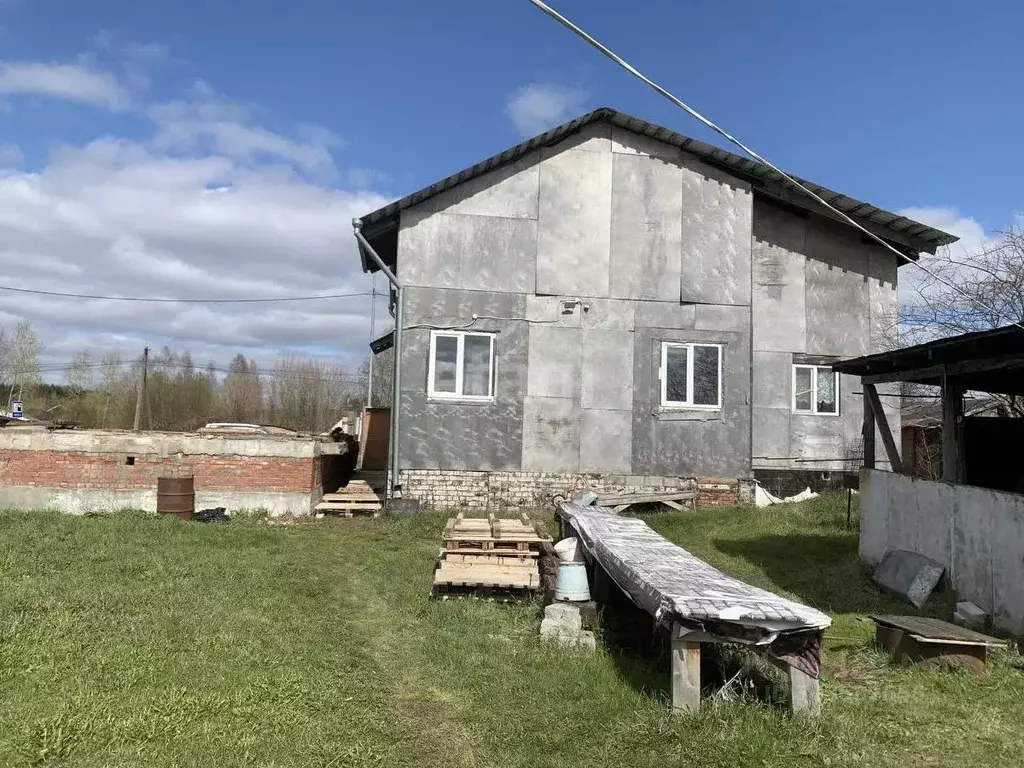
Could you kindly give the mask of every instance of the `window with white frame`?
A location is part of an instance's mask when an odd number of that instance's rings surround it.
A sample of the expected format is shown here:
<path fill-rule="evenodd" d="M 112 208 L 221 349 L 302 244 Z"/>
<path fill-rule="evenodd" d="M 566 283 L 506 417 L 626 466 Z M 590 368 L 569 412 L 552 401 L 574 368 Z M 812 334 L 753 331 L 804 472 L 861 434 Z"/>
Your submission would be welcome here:
<path fill-rule="evenodd" d="M 428 378 L 428 396 L 433 398 L 450 399 L 483 400 L 493 399 L 494 390 L 494 334 L 486 333 L 436 330 L 431 332 Z"/>
<path fill-rule="evenodd" d="M 839 415 L 839 374 L 833 371 L 830 366 L 793 365 L 793 412 L 820 415 Z"/>
<path fill-rule="evenodd" d="M 662 342 L 661 352 L 661 405 L 665 407 L 678 407 L 716 409 L 721 408 L 721 380 L 722 346 L 717 344 Z"/>

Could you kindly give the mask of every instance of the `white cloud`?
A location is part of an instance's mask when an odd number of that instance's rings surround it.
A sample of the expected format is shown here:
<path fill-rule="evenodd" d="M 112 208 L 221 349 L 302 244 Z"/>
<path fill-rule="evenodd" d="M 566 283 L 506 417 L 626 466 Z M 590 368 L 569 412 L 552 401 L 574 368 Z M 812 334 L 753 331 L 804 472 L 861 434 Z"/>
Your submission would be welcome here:
<path fill-rule="evenodd" d="M 338 140 L 325 131 L 308 127 L 296 130 L 303 138 L 284 136 L 255 123 L 253 112 L 200 87 L 189 99 L 150 108 L 154 126 L 150 138 L 103 137 L 81 144 L 59 146 L 39 170 L 30 172 L 13 167 L 0 173 L 0 285 L 102 295 L 249 298 L 367 291 L 370 279 L 361 273 L 349 222 L 388 201 L 376 191 L 345 191 L 311 179 L 309 173 L 334 169 L 329 147 Z M 223 366 L 239 350 L 264 362 L 288 350 L 342 358 L 366 353 L 368 302 L 367 297 L 287 303 L 199 305 L 174 303 L 153 304 L 52 298 L 0 291 L 0 327 L 26 317 L 35 325 L 46 346 L 46 362 L 65 362 L 76 350 L 114 348 L 134 357 L 142 346 L 189 348 L 198 363 L 211 359 Z"/>
<path fill-rule="evenodd" d="M 155 142 L 164 149 L 195 149 L 202 146 L 204 142 L 210 142 L 214 151 L 234 159 L 249 162 L 273 157 L 292 163 L 305 170 L 318 173 L 334 173 L 334 163 L 330 150 L 341 143 L 332 132 L 317 126 L 303 126 L 304 140 L 293 139 L 252 124 L 252 110 L 218 95 L 205 82 L 198 82 L 189 99 L 154 105 L 146 112 L 158 128 Z"/>
<path fill-rule="evenodd" d="M 581 89 L 554 83 L 532 83 L 516 89 L 508 98 L 505 109 L 507 115 L 513 122 L 518 132 L 526 138 L 543 132 L 582 113 L 587 99 L 587 93 Z"/>
<path fill-rule="evenodd" d="M 900 268 L 900 303 L 906 305 L 910 305 L 919 299 L 919 288 L 928 276 L 921 267 L 927 269 L 933 264 L 950 256 L 959 261 L 969 261 L 972 255 L 984 250 L 995 244 L 997 237 L 995 233 L 987 233 L 982 224 L 972 217 L 965 215 L 953 206 L 923 206 L 905 208 L 898 211 L 900 215 L 947 232 L 960 238 L 957 242 L 940 250 L 937 255 L 922 254 L 918 262 L 920 266 L 908 265 Z"/>
<path fill-rule="evenodd" d="M 127 109 L 131 103 L 131 95 L 111 74 L 92 68 L 85 64 L 76 64 L 37 62 L 0 62 L 0 95 L 34 95 L 73 101 L 119 111 Z"/>

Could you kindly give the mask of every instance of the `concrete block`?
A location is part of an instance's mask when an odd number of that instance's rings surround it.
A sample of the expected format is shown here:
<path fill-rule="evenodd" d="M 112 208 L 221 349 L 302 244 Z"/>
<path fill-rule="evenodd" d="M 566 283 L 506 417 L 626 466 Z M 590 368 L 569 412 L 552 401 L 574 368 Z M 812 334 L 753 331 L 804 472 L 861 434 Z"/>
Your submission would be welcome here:
<path fill-rule="evenodd" d="M 960 622 L 967 623 L 979 623 L 984 622 L 987 617 L 986 612 L 972 602 L 966 601 L 962 601 L 957 603 L 954 619 Z"/>
<path fill-rule="evenodd" d="M 781 463 L 787 467 L 794 464 L 790 450 L 790 408 L 767 408 L 755 406 L 752 410 L 753 427 L 752 432 L 752 454 L 754 467 L 778 467 Z"/>
<path fill-rule="evenodd" d="M 578 401 L 580 396 L 581 344 L 581 332 L 577 329 L 533 325 L 529 327 L 528 377 L 527 394 L 535 397 L 568 398 Z"/>
<path fill-rule="evenodd" d="M 682 240 L 682 169 L 678 165 L 640 154 L 616 154 L 613 158 L 611 225 L 610 295 L 625 298 L 653 299 L 670 301 L 678 299 Z"/>
<path fill-rule="evenodd" d="M 747 331 L 751 324 L 751 307 L 741 305 L 730 305 L 696 304 L 695 309 L 695 328 L 700 329 L 733 331 L 738 332 Z"/>
<path fill-rule="evenodd" d="M 687 165 L 682 175 L 683 185 L 682 248 L 680 292 L 680 301 L 719 304 L 750 304 L 751 263 L 752 197 L 746 184 L 693 161 L 683 160 Z"/>
<path fill-rule="evenodd" d="M 444 213 L 420 214 L 404 212 L 399 237 L 401 268 L 406 285 L 440 287 L 519 293 L 534 293 L 536 288 L 535 275 L 538 233 L 536 220 L 462 215 Z"/>
<path fill-rule="evenodd" d="M 628 331 L 600 330 L 584 330 L 582 336 L 581 408 L 631 410 L 633 401 L 633 333 Z"/>
<path fill-rule="evenodd" d="M 538 293 L 570 296 L 607 297 L 609 284 L 612 154 L 573 150 L 564 152 L 544 161 L 540 171 L 540 203 L 536 271 L 536 288 Z"/>
<path fill-rule="evenodd" d="M 583 629 L 581 608 L 577 604 L 565 602 L 554 602 L 545 607 L 544 614 L 545 620 L 550 620 L 560 627 L 565 627 L 573 631 L 578 631 Z"/>
<path fill-rule="evenodd" d="M 580 472 L 627 472 L 631 471 L 632 421 L 632 412 L 628 410 L 585 410 L 580 412 Z"/>
<path fill-rule="evenodd" d="M 524 403 L 522 430 L 523 436 L 522 463 L 523 469 L 563 472 L 578 472 L 580 439 L 578 401 L 572 399 L 527 396 Z"/>
<path fill-rule="evenodd" d="M 541 640 L 563 648 L 573 649 L 589 653 L 596 652 L 596 637 L 594 633 L 590 631 L 582 630 L 577 633 L 561 633 L 541 635 Z"/>
<path fill-rule="evenodd" d="M 892 550 L 886 554 L 875 570 L 872 577 L 876 584 L 887 593 L 907 600 L 918 608 L 922 607 L 939 582 L 945 569 L 942 563 L 937 562 L 917 553 L 900 550 Z"/>

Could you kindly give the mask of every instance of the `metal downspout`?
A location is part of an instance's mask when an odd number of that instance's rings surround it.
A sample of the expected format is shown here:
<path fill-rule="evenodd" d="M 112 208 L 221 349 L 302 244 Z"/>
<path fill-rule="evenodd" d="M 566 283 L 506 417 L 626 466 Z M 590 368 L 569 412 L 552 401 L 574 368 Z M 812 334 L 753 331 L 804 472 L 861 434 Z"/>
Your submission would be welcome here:
<path fill-rule="evenodd" d="M 362 222 L 357 218 L 352 221 L 355 237 L 362 251 L 371 257 L 388 279 L 396 293 L 396 305 L 394 343 L 395 353 L 393 371 L 393 385 L 389 443 L 390 459 L 389 498 L 395 498 L 401 496 L 401 485 L 399 477 L 399 443 L 401 360 L 403 347 L 404 301 L 402 286 L 395 274 L 387 266 L 361 232 Z"/>

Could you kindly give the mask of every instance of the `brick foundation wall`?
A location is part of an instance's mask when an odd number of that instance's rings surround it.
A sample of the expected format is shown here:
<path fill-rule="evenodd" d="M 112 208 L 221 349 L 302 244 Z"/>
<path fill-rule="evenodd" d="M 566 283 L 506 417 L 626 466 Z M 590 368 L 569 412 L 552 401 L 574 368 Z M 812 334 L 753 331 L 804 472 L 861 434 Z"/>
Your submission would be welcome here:
<path fill-rule="evenodd" d="M 753 484 L 750 480 L 562 473 L 499 471 L 428 470 L 403 470 L 400 474 L 404 497 L 417 499 L 426 507 L 453 507 L 464 506 L 478 508 L 520 507 L 531 508 L 549 506 L 555 496 L 569 498 L 587 489 L 600 493 L 649 493 L 697 490 L 697 507 L 712 507 L 753 502 Z"/>
<path fill-rule="evenodd" d="M 158 477 L 194 474 L 196 487 L 205 491 L 261 491 L 310 493 L 314 485 L 316 469 L 314 458 L 194 455 L 167 457 L 139 455 L 134 457 L 134 466 L 126 464 L 127 455 L 116 454 L 43 450 L 0 450 L 0 478 L 3 485 L 66 489 L 141 490 L 155 488 Z"/>

